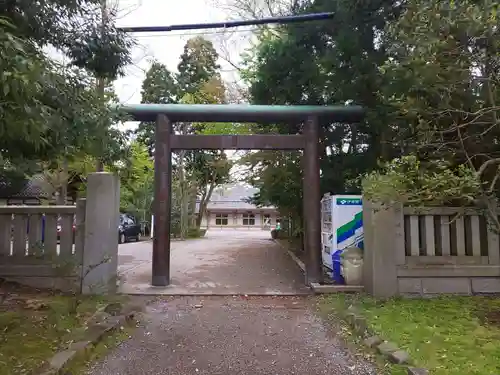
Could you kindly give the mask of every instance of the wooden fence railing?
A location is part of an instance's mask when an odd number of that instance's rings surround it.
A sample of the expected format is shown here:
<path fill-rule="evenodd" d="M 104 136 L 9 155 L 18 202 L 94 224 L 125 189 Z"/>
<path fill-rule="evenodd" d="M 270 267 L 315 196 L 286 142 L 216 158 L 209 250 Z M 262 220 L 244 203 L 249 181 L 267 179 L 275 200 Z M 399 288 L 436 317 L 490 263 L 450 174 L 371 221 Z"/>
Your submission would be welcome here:
<path fill-rule="evenodd" d="M 13 280 L 22 279 L 35 286 L 62 289 L 68 289 L 68 285 L 72 285 L 71 289 L 78 289 L 82 261 L 84 242 L 85 208 L 86 200 L 79 200 L 76 206 L 0 206 L 0 275 Z"/>
<path fill-rule="evenodd" d="M 489 226 L 485 217 L 478 210 L 468 209 L 448 208 L 418 209 L 417 208 L 403 208 L 404 220 L 405 246 L 405 257 L 418 257 L 417 262 L 421 262 L 423 257 L 429 262 L 444 261 L 453 257 L 453 264 L 499 264 L 500 252 L 498 233 Z"/>
<path fill-rule="evenodd" d="M 446 294 L 500 293 L 500 244 L 497 228 L 489 224 L 487 219 L 479 210 L 447 207 L 426 208 L 392 207 L 380 207 L 364 201 L 363 225 L 365 236 L 365 287 L 371 293 L 380 296 L 390 296 L 404 294 L 417 294 L 421 295 Z"/>
<path fill-rule="evenodd" d="M 117 280 L 118 246 L 118 231 L 120 186 L 118 177 L 112 173 L 98 172 L 87 175 L 86 199 L 77 201 L 76 206 L 0 206 L 0 278 L 40 288 L 50 288 L 88 294 L 116 292 Z"/>

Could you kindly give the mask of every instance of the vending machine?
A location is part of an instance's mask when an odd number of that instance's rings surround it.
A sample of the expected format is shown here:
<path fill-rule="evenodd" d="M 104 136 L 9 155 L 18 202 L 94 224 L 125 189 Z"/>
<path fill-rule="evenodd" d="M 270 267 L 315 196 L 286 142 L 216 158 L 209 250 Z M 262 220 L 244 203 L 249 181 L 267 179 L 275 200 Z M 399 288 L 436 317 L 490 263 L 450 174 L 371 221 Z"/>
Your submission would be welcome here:
<path fill-rule="evenodd" d="M 322 257 L 324 266 L 331 270 L 335 273 L 334 266 L 335 259 L 338 259 L 344 249 L 354 246 L 363 249 L 362 201 L 361 195 L 332 195 L 326 194 L 321 201 L 322 233 Z"/>

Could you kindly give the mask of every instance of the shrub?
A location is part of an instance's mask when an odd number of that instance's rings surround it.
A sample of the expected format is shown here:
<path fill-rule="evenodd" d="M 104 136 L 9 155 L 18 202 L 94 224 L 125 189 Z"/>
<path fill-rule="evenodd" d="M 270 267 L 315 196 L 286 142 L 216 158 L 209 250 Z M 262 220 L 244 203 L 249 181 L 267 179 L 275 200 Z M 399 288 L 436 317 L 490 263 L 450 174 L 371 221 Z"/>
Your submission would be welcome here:
<path fill-rule="evenodd" d="M 192 228 L 190 228 L 188 229 L 187 238 L 199 238 L 204 237 L 206 233 L 206 229 Z"/>
<path fill-rule="evenodd" d="M 466 206 L 474 203 L 480 190 L 481 184 L 476 172 L 472 169 L 465 165 L 452 166 L 444 160 L 435 160 L 423 163 L 415 155 L 410 155 L 394 159 L 390 162 L 383 165 L 381 169 L 362 176 L 361 183 L 364 197 L 371 201 L 389 205 L 397 202 L 410 206 L 424 206 L 453 205 Z"/>
<path fill-rule="evenodd" d="M 273 239 L 277 239 L 278 237 L 278 233 L 279 231 L 275 229 L 274 229 L 272 230 L 271 231 L 271 238 Z"/>

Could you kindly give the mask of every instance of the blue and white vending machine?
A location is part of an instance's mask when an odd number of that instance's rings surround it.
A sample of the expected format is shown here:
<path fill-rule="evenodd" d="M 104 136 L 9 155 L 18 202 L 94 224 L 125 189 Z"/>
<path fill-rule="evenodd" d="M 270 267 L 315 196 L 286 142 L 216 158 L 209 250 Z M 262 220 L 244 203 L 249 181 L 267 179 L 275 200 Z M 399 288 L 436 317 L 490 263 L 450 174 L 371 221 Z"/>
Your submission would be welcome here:
<path fill-rule="evenodd" d="M 363 249 L 362 201 L 362 195 L 332 195 L 326 194 L 321 201 L 322 217 L 322 257 L 324 266 L 333 271 L 334 279 L 336 275 L 340 275 L 339 266 L 340 268 L 340 256 L 344 249 L 354 246 Z M 334 281 L 341 282 L 340 278 Z M 338 262 L 339 264 L 333 264 Z"/>

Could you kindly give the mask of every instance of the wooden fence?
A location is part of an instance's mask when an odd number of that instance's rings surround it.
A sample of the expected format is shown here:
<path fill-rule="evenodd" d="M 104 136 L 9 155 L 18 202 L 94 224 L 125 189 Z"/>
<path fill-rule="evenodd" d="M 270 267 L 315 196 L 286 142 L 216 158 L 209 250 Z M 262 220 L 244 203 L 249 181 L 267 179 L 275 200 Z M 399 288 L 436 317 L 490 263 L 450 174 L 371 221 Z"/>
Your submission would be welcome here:
<path fill-rule="evenodd" d="M 76 206 L 0 206 L 0 275 L 15 281 L 21 281 L 26 284 L 42 288 L 51 288 L 76 291 L 80 288 L 81 270 L 84 243 L 85 207 L 85 200 L 79 200 Z"/>
<path fill-rule="evenodd" d="M 500 293 L 500 245 L 497 231 L 478 210 L 471 209 L 439 207 L 435 208 L 381 207 L 364 201 L 363 216 L 363 224 L 365 236 L 365 270 L 364 281 L 366 290 L 376 296 L 385 297 L 400 295 L 471 294 Z"/>
<path fill-rule="evenodd" d="M 119 179 L 110 173 L 101 172 L 90 174 L 87 179 L 87 198 L 78 200 L 75 206 L 0 206 L 0 278 L 40 288 L 48 288 L 81 293 L 106 293 L 116 289 L 118 241 Z"/>

